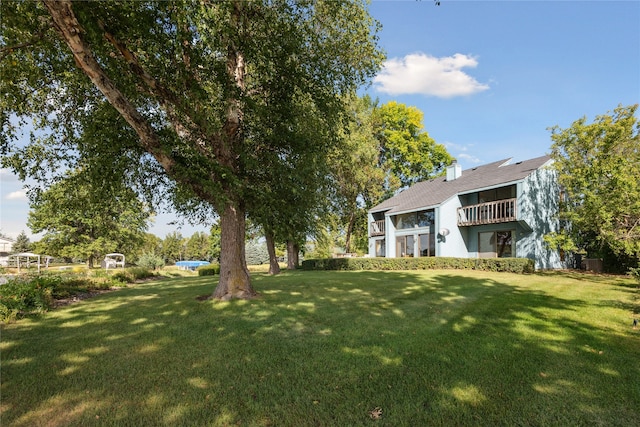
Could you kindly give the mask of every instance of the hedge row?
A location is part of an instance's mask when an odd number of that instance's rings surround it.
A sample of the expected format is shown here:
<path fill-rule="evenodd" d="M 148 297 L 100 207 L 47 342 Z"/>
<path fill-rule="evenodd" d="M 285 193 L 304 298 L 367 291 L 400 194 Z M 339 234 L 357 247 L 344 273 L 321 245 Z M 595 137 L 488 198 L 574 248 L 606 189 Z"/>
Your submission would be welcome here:
<path fill-rule="evenodd" d="M 521 273 L 531 273 L 535 271 L 535 265 L 533 260 L 525 258 L 463 258 L 441 257 L 420 257 L 416 258 L 346 258 L 312 259 L 302 261 L 302 269 L 307 270 L 411 270 L 444 269 L 482 270 L 487 271 Z"/>
<path fill-rule="evenodd" d="M 213 264 L 204 265 L 197 268 L 198 275 L 201 276 L 208 276 L 219 275 L 220 273 L 220 265 L 216 263 L 211 263 Z"/>

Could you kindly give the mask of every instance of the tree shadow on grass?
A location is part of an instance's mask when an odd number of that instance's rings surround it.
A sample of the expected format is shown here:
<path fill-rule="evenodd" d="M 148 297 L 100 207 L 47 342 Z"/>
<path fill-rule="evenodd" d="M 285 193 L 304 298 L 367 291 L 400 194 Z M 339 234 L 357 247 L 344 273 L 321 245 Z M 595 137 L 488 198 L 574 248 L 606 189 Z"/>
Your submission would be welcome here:
<path fill-rule="evenodd" d="M 429 273 L 389 272 L 292 272 L 278 276 L 254 275 L 254 285 L 263 297 L 251 301 L 201 302 L 195 298 L 214 289 L 210 278 L 173 279 L 112 293 L 5 329 L 2 342 L 2 419 L 9 425 L 233 425 L 369 425 L 369 413 L 378 406 L 384 411 L 376 423 L 392 426 L 494 424 L 548 425 L 553 424 L 633 424 L 639 420 L 638 363 L 632 364 L 640 350 L 636 334 L 600 330 L 579 314 L 594 303 L 545 293 L 544 288 L 510 284 L 513 275 L 479 275 L 454 272 Z"/>

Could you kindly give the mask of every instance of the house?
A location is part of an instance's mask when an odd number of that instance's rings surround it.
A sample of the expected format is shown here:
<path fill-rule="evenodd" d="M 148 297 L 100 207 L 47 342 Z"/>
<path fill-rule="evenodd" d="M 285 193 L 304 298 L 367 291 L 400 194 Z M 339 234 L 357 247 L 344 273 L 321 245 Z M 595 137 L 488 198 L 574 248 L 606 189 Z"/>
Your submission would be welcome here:
<path fill-rule="evenodd" d="M 511 158 L 464 170 L 455 162 L 447 168 L 445 176 L 418 183 L 369 210 L 369 257 L 410 257 L 439 256 L 469 258 L 500 257 L 516 257 L 533 259 L 537 269 L 563 268 L 560 254 L 546 246 L 542 238 L 545 234 L 558 230 L 559 224 L 557 217 L 560 193 L 556 172 L 548 166 L 553 162 L 549 155 L 511 164 Z"/>
<path fill-rule="evenodd" d="M 13 239 L 6 237 L 0 236 L 0 266 L 8 266 L 9 260 L 9 256 L 12 252 L 12 248 L 16 241 Z"/>

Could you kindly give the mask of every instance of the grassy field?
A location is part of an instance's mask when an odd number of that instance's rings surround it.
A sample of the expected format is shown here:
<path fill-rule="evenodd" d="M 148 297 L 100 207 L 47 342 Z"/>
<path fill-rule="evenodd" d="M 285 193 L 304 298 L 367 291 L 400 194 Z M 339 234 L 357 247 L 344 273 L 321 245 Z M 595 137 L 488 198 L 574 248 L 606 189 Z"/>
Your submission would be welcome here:
<path fill-rule="evenodd" d="M 249 301 L 199 301 L 196 297 L 213 292 L 212 277 L 170 278 L 108 293 L 34 318 L 3 326 L 1 340 L 1 426 L 126 425 L 301 426 L 556 425 L 640 425 L 640 331 L 632 328 L 633 317 L 640 317 L 640 292 L 636 283 L 626 278 L 562 273 L 523 275 L 459 271 L 395 272 L 295 272 L 273 277 L 254 272 L 254 286 L 262 297 Z"/>

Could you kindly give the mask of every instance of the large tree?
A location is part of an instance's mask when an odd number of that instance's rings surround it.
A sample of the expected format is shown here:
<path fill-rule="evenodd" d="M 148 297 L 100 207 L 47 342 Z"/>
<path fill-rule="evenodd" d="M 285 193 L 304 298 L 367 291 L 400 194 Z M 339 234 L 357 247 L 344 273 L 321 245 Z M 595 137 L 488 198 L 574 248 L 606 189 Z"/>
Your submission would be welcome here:
<path fill-rule="evenodd" d="M 424 129 L 423 119 L 425 114 L 417 108 L 393 101 L 382 105 L 374 110 L 374 126 L 380 149 L 379 165 L 386 173 L 385 189 L 387 198 L 399 189 L 440 174 L 454 160 L 443 145 L 435 142 Z"/>
<path fill-rule="evenodd" d="M 377 105 L 369 96 L 361 97 L 351 96 L 346 98 L 349 114 L 349 120 L 341 135 L 342 143 L 330 156 L 333 207 L 332 211 L 339 214 L 345 229 L 345 237 L 344 246 L 346 252 L 352 252 L 357 245 L 352 244 L 352 235 L 360 236 L 359 228 L 366 228 L 366 209 L 370 207 L 380 199 L 383 193 L 385 178 L 385 171 L 380 166 L 380 148 L 374 125 L 374 111 Z M 356 227 L 360 223 L 365 227 Z"/>
<path fill-rule="evenodd" d="M 186 260 L 205 260 L 210 261 L 212 257 L 210 251 L 211 247 L 208 233 L 200 232 L 196 232 L 186 241 L 185 250 Z"/>
<path fill-rule="evenodd" d="M 339 95 L 353 90 L 373 77 L 383 58 L 376 45 L 377 26 L 360 0 L 295 1 L 119 1 L 98 3 L 64 0 L 44 0 L 40 2 L 1 2 L 0 6 L 3 19 L 0 63 L 3 140 L 5 152 L 19 124 L 13 118 L 35 117 L 45 125 L 55 124 L 71 135 L 90 122 L 93 111 L 105 98 L 135 133 L 137 145 L 172 179 L 184 200 L 201 199 L 218 213 L 221 227 L 221 274 L 213 296 L 223 298 L 254 296 L 246 266 L 244 249 L 245 215 L 265 200 L 256 194 L 260 152 L 308 150 L 288 140 L 257 137 L 272 131 L 275 124 L 268 117 L 285 117 L 288 110 L 309 104 L 322 120 L 316 121 L 329 133 L 338 126 L 342 107 Z M 313 144 L 327 145 L 325 141 L 309 141 Z"/>
<path fill-rule="evenodd" d="M 177 261 L 184 260 L 185 256 L 186 248 L 186 244 L 185 240 L 180 232 L 174 231 L 167 234 L 162 242 L 161 246 L 162 248 L 161 252 L 165 262 L 173 264 Z"/>
<path fill-rule="evenodd" d="M 130 253 L 143 243 L 144 235 L 151 212 L 133 190 L 114 183 L 109 187 L 94 188 L 85 180 L 82 171 L 77 171 L 52 185 L 45 191 L 36 194 L 33 198 L 28 220 L 29 227 L 35 233 L 45 233 L 36 246 L 38 251 L 49 255 L 86 260 L 89 267 L 93 267 L 93 262 L 102 255 L 115 251 Z"/>
<path fill-rule="evenodd" d="M 611 251 L 616 257 L 628 257 L 640 261 L 640 122 L 636 116 L 638 105 L 619 107 L 608 113 L 597 117 L 592 123 L 587 123 L 586 117 L 576 120 L 570 127 L 563 129 L 557 126 L 551 128 L 553 144 L 552 155 L 565 196 L 561 208 L 561 217 L 566 226 L 562 232 L 550 237 L 549 241 L 566 249 L 583 250 L 590 256 L 602 256 L 604 252 Z"/>
<path fill-rule="evenodd" d="M 365 251 L 367 244 L 367 210 L 399 190 L 416 182 L 434 177 L 443 172 L 446 165 L 450 164 L 453 159 L 442 144 L 436 143 L 424 129 L 423 114 L 419 109 L 394 101 L 381 105 L 367 96 L 359 98 L 353 96 L 346 99 L 350 119 L 341 136 L 343 143 L 330 155 L 333 189 L 334 211 L 340 213 L 345 235 L 344 247 L 347 252 L 352 252 L 354 247 Z"/>

